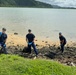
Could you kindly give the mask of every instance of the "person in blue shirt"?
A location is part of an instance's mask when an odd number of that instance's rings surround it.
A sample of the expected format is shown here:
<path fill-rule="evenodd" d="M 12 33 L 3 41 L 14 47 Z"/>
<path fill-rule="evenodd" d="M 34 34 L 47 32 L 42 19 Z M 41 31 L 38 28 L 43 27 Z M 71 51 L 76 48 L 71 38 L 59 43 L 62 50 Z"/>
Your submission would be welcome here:
<path fill-rule="evenodd" d="M 6 46 L 5 42 L 6 43 L 7 38 L 6 29 L 4 28 L 2 28 L 2 32 L 0 32 L 0 46 L 2 47 L 1 51 L 2 49 L 6 55 L 7 53 Z"/>
<path fill-rule="evenodd" d="M 26 40 L 28 44 L 28 48 L 30 55 L 31 53 L 31 46 L 32 46 L 36 54 L 37 57 L 38 53 L 38 50 L 37 52 L 36 46 L 34 42 L 35 36 L 32 32 L 31 34 L 31 30 L 29 28 L 28 33 L 26 36 Z"/>
<path fill-rule="evenodd" d="M 66 44 L 66 39 L 62 34 L 60 31 L 59 35 L 60 43 L 62 54 L 64 51 L 64 47 Z"/>

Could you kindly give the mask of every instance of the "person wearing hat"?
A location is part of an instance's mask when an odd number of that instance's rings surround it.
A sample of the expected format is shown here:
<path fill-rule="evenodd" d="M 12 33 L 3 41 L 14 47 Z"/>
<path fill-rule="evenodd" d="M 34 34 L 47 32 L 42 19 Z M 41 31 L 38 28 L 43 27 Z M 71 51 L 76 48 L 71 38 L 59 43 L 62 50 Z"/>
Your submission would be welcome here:
<path fill-rule="evenodd" d="M 38 53 L 38 50 L 37 52 L 36 46 L 34 42 L 35 36 L 32 32 L 31 34 L 31 28 L 30 30 L 29 28 L 28 33 L 26 36 L 26 40 L 28 44 L 28 48 L 30 55 L 31 53 L 31 46 L 32 46 L 36 54 L 37 57 Z"/>
<path fill-rule="evenodd" d="M 6 55 L 7 54 L 6 45 L 7 44 L 5 44 L 7 39 L 6 28 L 2 28 L 2 32 L 0 32 L 0 46 L 2 47 L 1 51 L 2 49 Z"/>
<path fill-rule="evenodd" d="M 62 53 L 64 52 L 64 47 L 66 44 L 66 39 L 62 34 L 61 32 L 59 33 L 60 45 Z"/>

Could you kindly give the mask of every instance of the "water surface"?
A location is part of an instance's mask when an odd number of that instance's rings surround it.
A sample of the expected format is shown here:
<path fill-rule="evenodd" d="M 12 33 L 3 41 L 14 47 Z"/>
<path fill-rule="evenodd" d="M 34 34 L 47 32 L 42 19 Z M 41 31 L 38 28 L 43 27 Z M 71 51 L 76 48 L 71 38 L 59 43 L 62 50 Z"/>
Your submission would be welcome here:
<path fill-rule="evenodd" d="M 65 37 L 69 40 L 72 41 L 76 41 L 76 10 L 74 9 L 46 9 L 40 8 L 42 9 L 38 8 L 0 8 L 0 30 L 2 27 L 6 27 L 8 32 L 11 33 L 18 32 L 20 36 L 21 35 L 25 36 L 27 32 L 27 31 L 29 28 L 32 29 L 33 33 L 35 34 L 37 38 L 46 38 L 46 39 L 50 38 L 50 39 L 55 41 L 56 40 L 57 42 L 58 38 L 58 33 L 61 32 L 62 32 Z"/>

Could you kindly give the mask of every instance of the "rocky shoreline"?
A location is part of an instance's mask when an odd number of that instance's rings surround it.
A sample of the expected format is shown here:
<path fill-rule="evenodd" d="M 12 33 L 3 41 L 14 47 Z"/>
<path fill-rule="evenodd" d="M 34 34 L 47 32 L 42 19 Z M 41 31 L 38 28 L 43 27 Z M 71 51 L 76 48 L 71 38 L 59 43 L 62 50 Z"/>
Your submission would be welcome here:
<path fill-rule="evenodd" d="M 68 44 L 66 45 L 64 53 L 62 54 L 59 47 L 58 48 L 59 44 L 56 44 L 59 42 L 52 44 L 52 41 L 50 45 L 50 42 L 47 40 L 48 41 L 44 40 L 40 40 L 36 39 L 35 41 L 37 48 L 39 52 L 37 59 L 44 59 L 48 60 L 46 59 L 57 61 L 63 64 L 71 66 L 76 66 L 76 43 L 71 42 L 71 44 Z M 9 54 L 12 54 L 21 56 L 25 58 L 34 59 L 35 55 L 34 50 L 32 50 L 32 54 L 29 54 L 25 52 L 23 52 L 24 47 L 27 47 L 27 42 L 26 44 L 25 38 L 22 37 L 17 34 L 19 33 L 15 33 L 13 34 L 9 34 L 7 42 L 7 49 Z M 2 52 L 0 49 L 0 54 L 2 54 Z"/>
<path fill-rule="evenodd" d="M 65 50 L 63 54 L 61 52 L 59 47 L 54 45 L 55 46 L 49 46 L 51 45 L 44 46 L 41 48 L 40 48 L 39 44 L 37 47 L 39 52 L 39 54 L 37 58 L 38 59 L 47 59 L 57 61 L 63 64 L 70 66 L 76 66 L 76 47 L 67 47 L 69 46 L 65 47 Z M 9 54 L 13 54 L 21 56 L 25 58 L 33 59 L 35 56 L 35 54 L 33 50 L 32 49 L 32 54 L 30 54 L 23 52 L 23 48 L 26 46 L 23 45 L 19 45 L 15 46 L 8 46 L 7 49 Z"/>

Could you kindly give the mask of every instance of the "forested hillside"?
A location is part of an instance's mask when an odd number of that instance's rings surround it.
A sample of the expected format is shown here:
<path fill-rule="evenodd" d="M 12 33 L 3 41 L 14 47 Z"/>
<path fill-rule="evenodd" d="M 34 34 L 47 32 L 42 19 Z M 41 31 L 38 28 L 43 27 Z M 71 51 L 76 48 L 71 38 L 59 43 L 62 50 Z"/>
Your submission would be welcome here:
<path fill-rule="evenodd" d="M 50 8 L 53 7 L 49 4 L 48 4 L 41 2 L 33 0 L 0 0 L 0 7 L 37 7 L 46 8 Z"/>

